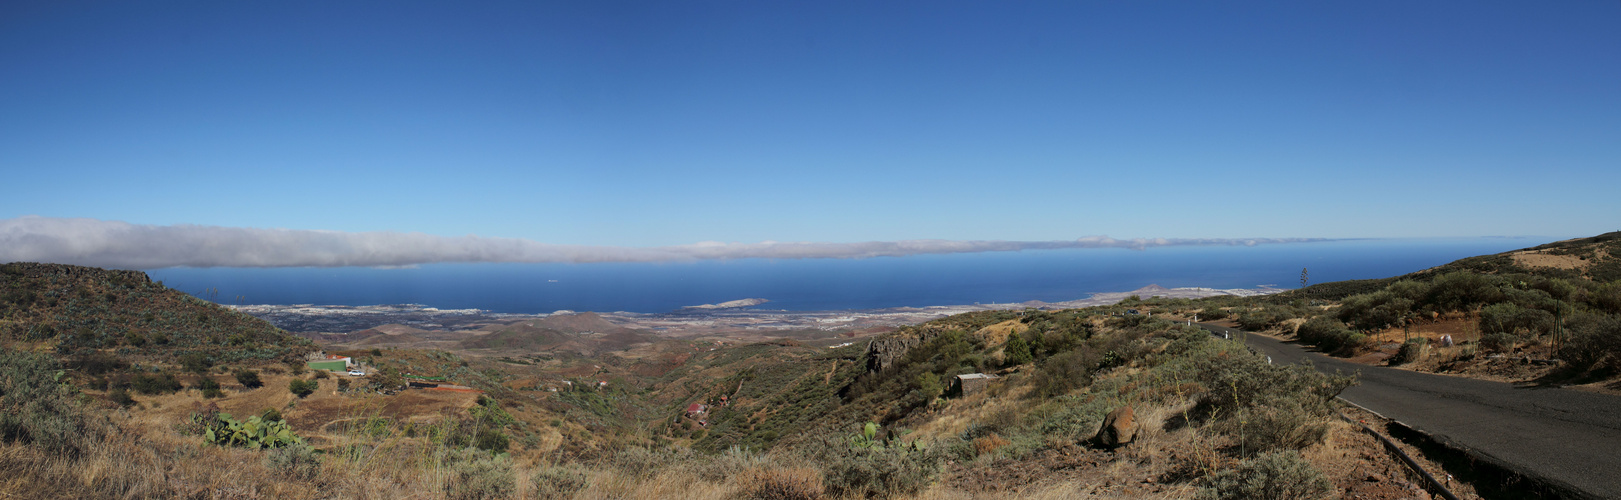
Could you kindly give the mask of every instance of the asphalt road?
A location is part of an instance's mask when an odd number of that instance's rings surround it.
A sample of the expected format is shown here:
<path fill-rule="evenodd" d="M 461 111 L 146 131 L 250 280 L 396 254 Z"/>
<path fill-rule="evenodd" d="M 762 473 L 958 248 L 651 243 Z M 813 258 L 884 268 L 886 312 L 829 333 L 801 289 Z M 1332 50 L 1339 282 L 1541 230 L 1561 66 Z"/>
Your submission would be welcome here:
<path fill-rule="evenodd" d="M 1621 397 L 1557 388 L 1523 387 L 1504 383 L 1446 376 L 1356 364 L 1308 351 L 1296 344 L 1221 326 L 1200 324 L 1213 332 L 1229 332 L 1277 363 L 1295 363 L 1308 358 L 1321 372 L 1360 372 L 1359 384 L 1342 392 L 1342 398 L 1507 467 L 1598 498 L 1621 498 Z"/>

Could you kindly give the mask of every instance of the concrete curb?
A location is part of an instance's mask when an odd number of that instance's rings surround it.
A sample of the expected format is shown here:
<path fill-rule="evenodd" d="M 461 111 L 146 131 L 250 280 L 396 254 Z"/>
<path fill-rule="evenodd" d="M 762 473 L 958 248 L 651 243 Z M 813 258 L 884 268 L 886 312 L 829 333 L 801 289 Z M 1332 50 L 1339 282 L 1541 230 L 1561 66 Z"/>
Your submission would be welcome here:
<path fill-rule="evenodd" d="M 1522 479 L 1544 491 L 1536 496 L 1552 494 L 1558 497 L 1588 500 L 1597 500 L 1601 498 L 1582 491 L 1571 485 L 1548 479 L 1497 458 L 1462 445 L 1442 436 L 1436 436 L 1424 431 L 1337 396 L 1336 400 L 1372 414 L 1389 422 L 1391 426 L 1434 445 L 1467 458 L 1472 461 L 1489 466 Z M 1417 465 L 1407 454 L 1393 445 L 1387 437 L 1358 422 L 1353 421 L 1341 412 L 1340 417 L 1355 425 L 1359 425 L 1366 432 L 1380 439 L 1390 451 L 1394 452 L 1413 470 L 1421 475 L 1434 488 L 1449 500 L 1458 500 L 1455 496 L 1442 485 L 1430 474 Z M 1410 439 L 1398 438 L 1406 442 Z"/>
<path fill-rule="evenodd" d="M 1388 451 L 1396 455 L 1409 469 L 1423 478 L 1431 492 L 1439 495 L 1448 500 L 1461 500 L 1455 495 L 1404 451 L 1394 444 L 1390 439 L 1367 426 L 1350 418 L 1343 413 L 1339 413 L 1340 417 L 1347 422 L 1359 427 L 1366 433 L 1378 439 Z M 1379 418 L 1384 418 L 1381 414 Z"/>

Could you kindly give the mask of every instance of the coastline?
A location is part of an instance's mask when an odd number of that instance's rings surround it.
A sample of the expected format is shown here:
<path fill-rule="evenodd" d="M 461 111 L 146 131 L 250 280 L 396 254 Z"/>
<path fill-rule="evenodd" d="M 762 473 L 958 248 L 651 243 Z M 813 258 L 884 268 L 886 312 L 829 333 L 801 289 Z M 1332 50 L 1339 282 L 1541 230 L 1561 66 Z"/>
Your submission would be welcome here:
<path fill-rule="evenodd" d="M 1272 287 L 1229 289 L 1193 287 L 1169 288 L 1150 285 L 1131 291 L 1096 293 L 1086 298 L 1059 302 L 1034 301 L 915 307 L 805 311 L 777 310 L 754 308 L 769 303 L 754 298 L 736 302 L 747 305 L 736 307 L 690 307 L 662 313 L 596 312 L 591 313 L 619 326 L 670 335 L 683 335 L 738 331 L 765 333 L 772 331 L 816 330 L 825 331 L 889 328 L 920 323 L 956 314 L 985 310 L 1064 309 L 1114 304 L 1133 295 L 1142 297 L 1199 298 L 1224 295 L 1251 296 L 1275 294 L 1286 290 Z M 497 313 L 476 309 L 441 309 L 415 304 L 352 306 L 298 304 L 294 305 L 221 305 L 233 310 L 257 317 L 291 332 L 342 335 L 387 325 L 403 325 L 422 330 L 463 331 L 527 320 L 585 313 L 566 310 L 540 314 Z"/>

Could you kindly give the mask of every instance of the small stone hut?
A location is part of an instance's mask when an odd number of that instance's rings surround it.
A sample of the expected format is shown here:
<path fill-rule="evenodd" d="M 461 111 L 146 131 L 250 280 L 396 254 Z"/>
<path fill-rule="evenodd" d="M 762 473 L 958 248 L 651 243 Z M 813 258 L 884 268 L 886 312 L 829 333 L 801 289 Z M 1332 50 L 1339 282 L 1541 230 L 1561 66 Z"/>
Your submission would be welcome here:
<path fill-rule="evenodd" d="M 993 374 L 977 373 L 971 374 L 962 374 L 954 377 L 952 386 L 950 392 L 955 395 L 964 396 L 970 395 L 980 391 L 987 387 L 991 382 L 999 377 Z"/>

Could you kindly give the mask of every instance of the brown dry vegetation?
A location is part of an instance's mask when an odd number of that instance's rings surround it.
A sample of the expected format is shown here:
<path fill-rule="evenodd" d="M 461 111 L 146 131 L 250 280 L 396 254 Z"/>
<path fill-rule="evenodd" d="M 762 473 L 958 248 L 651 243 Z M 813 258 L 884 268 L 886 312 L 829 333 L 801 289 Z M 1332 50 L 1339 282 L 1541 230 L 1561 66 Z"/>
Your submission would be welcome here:
<path fill-rule="evenodd" d="M 512 415 L 539 438 L 513 444 L 509 454 L 493 455 L 436 441 L 428 429 L 453 422 L 478 404 L 476 394 L 409 391 L 393 395 L 334 391 L 332 377 L 315 393 L 301 400 L 284 389 L 294 375 L 264 370 L 264 388 L 251 389 L 227 383 L 225 398 L 209 401 L 189 390 L 167 395 L 139 396 L 133 408 L 106 410 L 107 424 L 119 430 L 89 444 L 79 457 L 53 456 L 32 445 L 13 443 L 0 448 L 0 469 L 8 473 L 0 492 L 19 497 L 382 498 L 855 498 L 870 495 L 925 499 L 1110 497 L 1185 498 L 1199 492 L 1207 474 L 1235 466 L 1243 457 L 1214 417 L 1198 415 L 1205 387 L 1167 371 L 1170 340 L 1180 338 L 1221 357 L 1238 355 L 1202 333 L 1171 331 L 1124 366 L 1098 372 L 1096 381 L 1057 400 L 1034 396 L 1040 363 L 1015 367 L 991 389 L 961 398 L 940 399 L 883 427 L 890 461 L 914 452 L 944 457 L 940 471 L 874 490 L 827 460 L 850 460 L 867 452 L 816 452 L 817 446 L 849 447 L 848 433 L 760 452 L 730 447 L 712 455 L 685 450 L 691 440 L 672 440 L 662 449 L 633 434 L 615 437 L 538 405 L 506 405 Z M 319 451 L 301 467 L 272 459 L 278 453 L 206 445 L 178 425 L 209 402 L 238 416 L 276 407 Z M 1358 498 L 1400 498 L 1407 493 L 1407 481 L 1384 453 L 1344 425 L 1332 423 L 1321 441 L 1302 448 L 1302 455 L 1336 485 Z M 1097 413 L 1122 404 L 1137 404 L 1141 429 L 1136 442 L 1117 450 L 1098 449 L 1084 441 L 1096 428 Z M 793 386 L 834 383 L 859 364 L 834 358 L 806 360 L 814 368 L 776 382 L 757 376 L 741 385 L 776 384 L 754 399 L 764 402 L 794 395 Z M 754 354 L 688 374 L 706 381 L 746 366 L 757 372 L 817 351 L 794 346 L 753 346 Z M 452 376 L 459 364 L 441 354 L 394 350 L 369 362 L 420 366 L 439 360 Z M 753 405 L 747 418 L 758 425 L 780 417 L 781 411 Z M 728 360 L 725 350 L 706 358 L 713 362 Z M 1107 326 L 1096 335 L 1125 334 Z M 1170 327 L 1162 321 L 1145 332 Z M 990 425 L 1002 430 L 977 435 Z M 932 451 L 904 451 L 915 445 Z"/>
<path fill-rule="evenodd" d="M 1411 480 L 1375 442 L 1336 418 L 1332 397 L 1347 381 L 1302 368 L 1269 365 L 1240 346 L 1162 318 L 1209 307 L 1184 300 L 1131 300 L 1129 306 L 1157 312 L 1161 317 L 1124 314 L 1125 306 L 1081 310 L 967 313 L 908 328 L 878 339 L 898 349 L 882 364 L 866 345 L 824 350 L 790 341 L 748 344 L 699 340 L 631 341 L 588 357 L 574 351 L 464 355 L 437 350 L 365 347 L 343 351 L 375 372 L 389 371 L 436 377 L 485 392 L 377 391 L 341 374 L 321 378 L 319 390 L 301 399 L 288 390 L 289 382 L 317 376 L 277 364 L 244 360 L 202 371 L 224 386 L 224 398 L 206 399 L 193 388 L 170 394 L 137 394 L 128 409 L 111 404 L 102 376 L 69 375 L 78 388 L 68 417 L 79 430 L 72 453 L 61 453 L 19 433 L 0 446 L 0 494 L 19 497 L 374 498 L 1072 498 L 1076 496 L 1174 498 L 1241 493 L 1230 479 L 1292 463 L 1287 481 L 1312 495 L 1337 491 L 1346 498 L 1406 498 L 1414 496 Z M 205 444 L 193 419 L 213 408 L 240 418 L 275 408 L 309 445 L 259 451 Z M 1110 409 L 1134 406 L 1139 429 L 1134 442 L 1112 450 L 1089 440 Z M 518 344 L 599 334 L 565 330 L 592 324 L 491 327 Z M 983 391 L 960 397 L 945 391 L 952 375 L 993 371 L 1003 376 Z M 230 380 L 237 369 L 256 369 L 265 386 L 250 389 Z M 693 402 L 712 405 L 702 423 L 682 411 Z M 1016 340 L 1029 354 L 1014 360 L 1004 353 Z M 141 369 L 179 372 L 174 363 L 157 363 Z M 198 374 L 179 377 L 187 387 L 198 386 Z M 0 410 L 11 411 L 18 401 L 0 399 Z M 339 380 L 350 380 L 351 391 L 336 391 Z"/>

